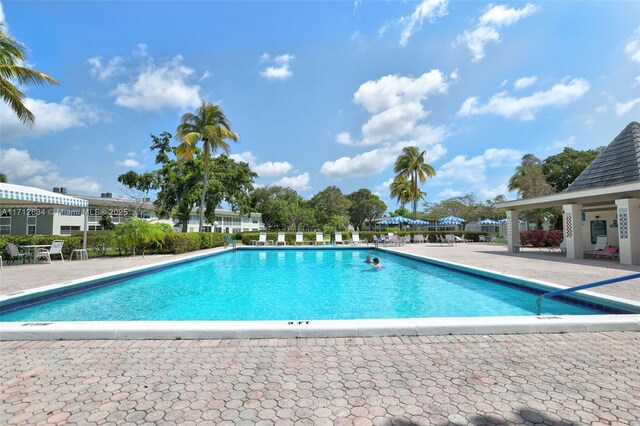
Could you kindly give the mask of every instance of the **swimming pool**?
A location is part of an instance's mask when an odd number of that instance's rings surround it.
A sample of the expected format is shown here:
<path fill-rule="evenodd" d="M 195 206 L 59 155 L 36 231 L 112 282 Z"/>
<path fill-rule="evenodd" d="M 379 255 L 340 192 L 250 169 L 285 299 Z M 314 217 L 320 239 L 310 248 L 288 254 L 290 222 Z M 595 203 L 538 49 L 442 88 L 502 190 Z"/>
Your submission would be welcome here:
<path fill-rule="evenodd" d="M 523 290 L 507 283 L 489 279 L 388 253 L 363 248 L 326 250 L 292 249 L 235 250 L 97 288 L 24 307 L 3 312 L 0 316 L 2 322 L 43 321 L 175 321 L 334 320 L 357 319 L 459 317 L 529 316 L 535 315 L 537 292 Z M 557 300 L 545 300 L 542 313 L 557 315 L 592 315 L 604 312 L 589 307 Z M 380 257 L 383 268 L 376 270 L 363 262 L 368 254 Z"/>

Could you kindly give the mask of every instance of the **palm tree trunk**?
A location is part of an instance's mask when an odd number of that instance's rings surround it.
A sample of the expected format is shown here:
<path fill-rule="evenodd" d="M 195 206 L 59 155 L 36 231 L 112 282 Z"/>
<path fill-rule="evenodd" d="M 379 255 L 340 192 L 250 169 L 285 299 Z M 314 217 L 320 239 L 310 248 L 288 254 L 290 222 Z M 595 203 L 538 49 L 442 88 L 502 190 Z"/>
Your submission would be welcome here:
<path fill-rule="evenodd" d="M 199 211 L 199 225 L 198 232 L 203 232 L 204 214 L 206 195 L 207 188 L 208 184 L 209 170 L 209 149 L 208 142 L 204 140 L 204 177 L 203 188 L 201 197 L 201 201 Z"/>

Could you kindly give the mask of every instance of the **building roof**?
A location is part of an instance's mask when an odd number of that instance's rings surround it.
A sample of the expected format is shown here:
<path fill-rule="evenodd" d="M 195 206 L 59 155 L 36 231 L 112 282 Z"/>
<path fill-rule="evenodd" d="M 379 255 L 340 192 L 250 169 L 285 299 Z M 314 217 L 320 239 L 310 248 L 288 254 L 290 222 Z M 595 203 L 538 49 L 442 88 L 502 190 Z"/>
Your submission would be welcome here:
<path fill-rule="evenodd" d="M 640 124 L 634 121 L 628 124 L 625 128 L 605 149 L 579 176 L 566 190 L 567 192 L 606 187 L 627 183 L 640 182 Z"/>
<path fill-rule="evenodd" d="M 4 183 L 0 183 L 0 205 L 7 206 L 64 206 L 87 207 L 88 203 L 83 199 L 78 198 L 37 188 L 27 186 Z"/>

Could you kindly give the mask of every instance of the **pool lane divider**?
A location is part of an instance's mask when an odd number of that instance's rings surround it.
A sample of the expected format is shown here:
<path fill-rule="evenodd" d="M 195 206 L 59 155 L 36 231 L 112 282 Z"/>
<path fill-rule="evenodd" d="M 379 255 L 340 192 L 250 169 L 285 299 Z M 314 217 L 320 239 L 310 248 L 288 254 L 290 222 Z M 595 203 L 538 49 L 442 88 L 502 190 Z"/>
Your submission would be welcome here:
<path fill-rule="evenodd" d="M 287 321 L 119 321 L 53 322 L 0 322 L 0 340 L 75 340 L 98 339 L 228 339 L 251 338 L 353 337 L 418 335 L 511 334 L 621 331 L 640 332 L 640 314 L 620 315 L 594 315 L 419 318 L 395 319 L 337 320 L 316 320 L 294 319 Z M 55 298 L 71 293 L 86 291 L 93 287 L 107 285 L 133 277 L 150 273 L 233 251 L 226 249 L 158 263 L 153 265 L 133 268 L 22 292 L 13 296 L 0 297 L 0 309 L 19 300 L 32 300 L 36 297 Z M 533 286 L 543 291 L 548 291 L 566 288 L 555 284 L 521 278 L 431 258 L 379 248 L 378 251 L 410 258 L 502 282 L 514 282 L 524 286 Z M 579 297 L 589 297 L 619 306 L 621 310 L 640 312 L 640 303 L 623 299 L 583 291 Z M 296 250 L 374 249 L 370 246 L 334 247 L 292 246 L 283 249 Z M 240 246 L 238 250 L 282 250 L 284 247 Z"/>

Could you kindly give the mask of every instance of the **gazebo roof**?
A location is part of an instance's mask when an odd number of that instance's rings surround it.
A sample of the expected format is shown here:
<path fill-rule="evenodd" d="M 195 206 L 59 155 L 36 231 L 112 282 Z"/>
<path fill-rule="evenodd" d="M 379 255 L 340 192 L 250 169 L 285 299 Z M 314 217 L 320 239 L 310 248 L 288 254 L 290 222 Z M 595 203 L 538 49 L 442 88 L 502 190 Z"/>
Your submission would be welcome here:
<path fill-rule="evenodd" d="M 605 149 L 579 176 L 566 190 L 567 192 L 606 187 L 640 181 L 640 124 L 634 121 L 628 124 L 625 128 Z"/>

